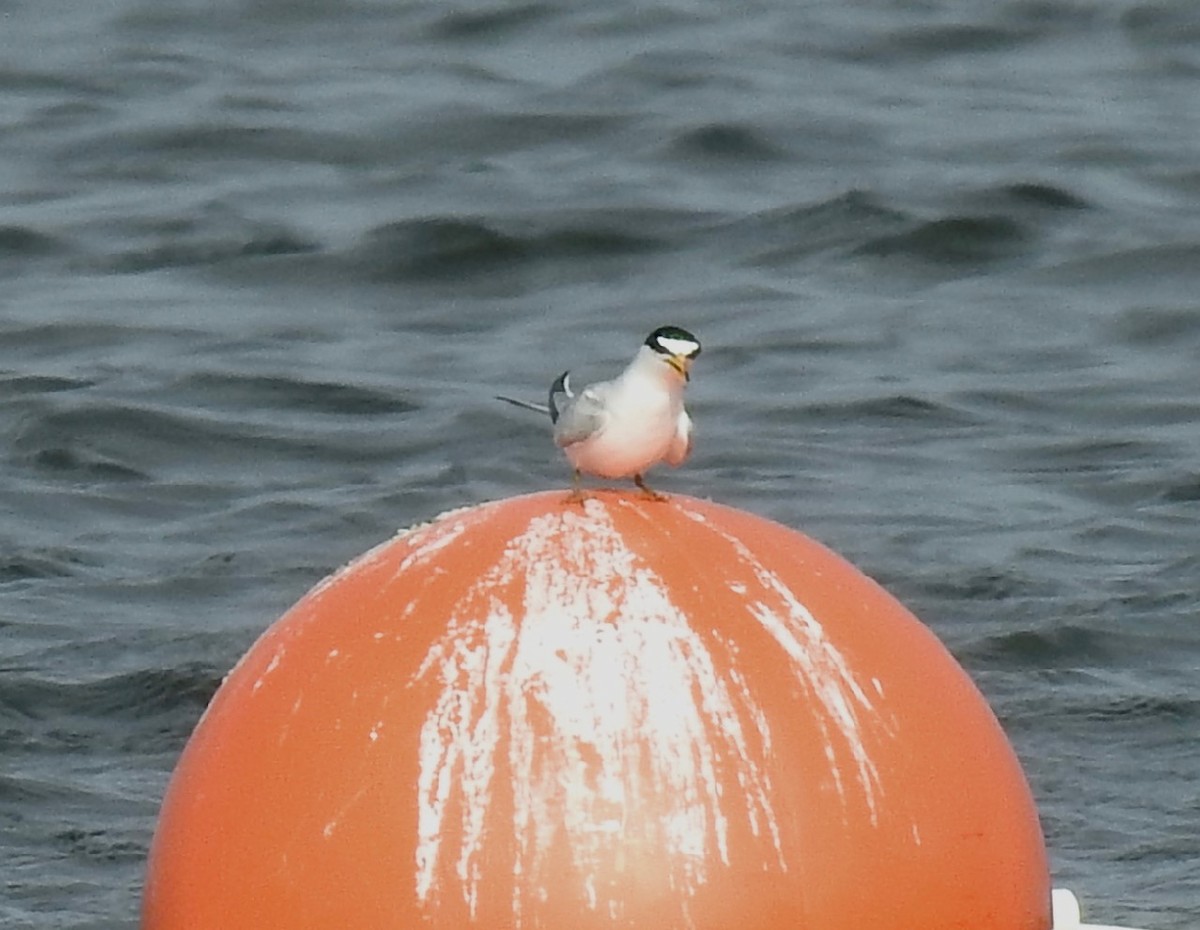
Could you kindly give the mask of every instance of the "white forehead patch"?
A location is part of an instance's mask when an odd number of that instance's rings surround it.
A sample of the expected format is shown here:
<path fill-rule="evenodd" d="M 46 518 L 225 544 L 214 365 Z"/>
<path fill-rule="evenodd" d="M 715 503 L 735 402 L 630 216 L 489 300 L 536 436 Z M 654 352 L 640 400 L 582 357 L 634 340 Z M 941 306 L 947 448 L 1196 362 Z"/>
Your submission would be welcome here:
<path fill-rule="evenodd" d="M 674 355 L 688 356 L 694 354 L 700 347 L 698 343 L 692 340 L 675 338 L 663 336 L 659 336 L 654 341 L 669 354 Z"/>

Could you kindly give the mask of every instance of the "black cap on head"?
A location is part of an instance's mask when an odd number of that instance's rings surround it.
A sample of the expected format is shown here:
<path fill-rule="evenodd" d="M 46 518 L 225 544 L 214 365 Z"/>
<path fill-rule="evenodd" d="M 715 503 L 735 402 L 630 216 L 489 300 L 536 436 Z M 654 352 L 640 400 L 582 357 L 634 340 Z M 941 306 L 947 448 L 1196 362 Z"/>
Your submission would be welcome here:
<path fill-rule="evenodd" d="M 661 354 L 671 356 L 682 356 L 691 359 L 699 355 L 701 351 L 701 345 L 694 335 L 680 327 L 672 325 L 658 327 L 645 339 L 645 345 Z"/>

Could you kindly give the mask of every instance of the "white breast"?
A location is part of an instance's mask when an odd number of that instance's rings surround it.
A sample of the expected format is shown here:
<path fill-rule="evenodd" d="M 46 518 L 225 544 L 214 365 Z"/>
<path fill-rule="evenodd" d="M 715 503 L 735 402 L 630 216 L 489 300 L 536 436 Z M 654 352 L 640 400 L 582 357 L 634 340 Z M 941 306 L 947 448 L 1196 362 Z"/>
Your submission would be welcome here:
<path fill-rule="evenodd" d="M 632 367 L 612 385 L 612 390 L 606 399 L 607 418 L 603 427 L 585 440 L 567 447 L 565 451 L 573 466 L 583 472 L 608 479 L 625 478 L 643 473 L 666 457 L 675 438 L 682 408 L 682 387 L 655 369 L 645 372 Z"/>

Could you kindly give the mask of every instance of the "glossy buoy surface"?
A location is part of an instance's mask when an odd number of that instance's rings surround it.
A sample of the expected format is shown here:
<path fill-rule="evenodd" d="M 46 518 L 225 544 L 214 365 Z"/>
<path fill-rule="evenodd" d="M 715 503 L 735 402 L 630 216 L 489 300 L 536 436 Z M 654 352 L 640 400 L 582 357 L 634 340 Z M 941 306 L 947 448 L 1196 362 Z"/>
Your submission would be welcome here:
<path fill-rule="evenodd" d="M 460 510 L 378 547 L 314 589 L 260 638 L 223 684 L 187 745 L 168 789 L 148 863 L 143 928 L 507 928 L 691 930 L 1047 930 L 1051 890 L 1037 814 L 1016 758 L 982 696 L 934 636 L 886 592 L 838 556 L 793 530 L 741 511 L 681 496 L 660 503 L 623 493 L 600 493 L 580 507 L 555 491 Z"/>

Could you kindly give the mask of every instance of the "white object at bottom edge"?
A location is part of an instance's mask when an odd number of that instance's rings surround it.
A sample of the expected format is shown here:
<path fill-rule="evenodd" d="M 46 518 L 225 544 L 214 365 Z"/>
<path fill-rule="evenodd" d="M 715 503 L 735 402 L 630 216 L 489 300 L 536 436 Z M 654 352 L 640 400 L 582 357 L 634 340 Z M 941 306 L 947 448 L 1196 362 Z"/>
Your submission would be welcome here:
<path fill-rule="evenodd" d="M 1077 897 L 1068 889 L 1054 888 L 1052 894 L 1053 930 L 1134 930 L 1134 928 L 1120 928 L 1110 925 L 1088 924 L 1082 923 L 1080 906 Z"/>

